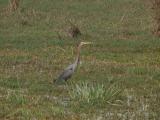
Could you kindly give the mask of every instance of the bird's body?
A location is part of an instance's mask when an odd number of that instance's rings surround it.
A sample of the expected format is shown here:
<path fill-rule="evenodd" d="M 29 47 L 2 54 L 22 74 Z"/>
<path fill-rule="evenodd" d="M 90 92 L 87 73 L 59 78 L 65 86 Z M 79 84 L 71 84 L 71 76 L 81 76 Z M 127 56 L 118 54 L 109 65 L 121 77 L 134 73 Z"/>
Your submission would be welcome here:
<path fill-rule="evenodd" d="M 56 81 L 56 83 L 60 83 L 66 81 L 70 78 L 71 78 L 74 73 L 76 69 L 79 64 L 80 60 L 80 50 L 82 45 L 87 44 L 91 44 L 88 42 L 82 42 L 78 45 L 77 50 L 77 56 L 75 62 L 67 67 L 68 68 L 64 69 L 65 70 L 61 73 Z"/>
<path fill-rule="evenodd" d="M 74 63 L 70 65 L 65 69 L 64 70 L 60 75 L 58 78 L 60 80 L 65 80 L 65 81 L 69 79 L 69 77 L 70 79 L 72 75 L 75 71 L 75 69 L 76 69 L 78 64 L 76 63 Z"/>

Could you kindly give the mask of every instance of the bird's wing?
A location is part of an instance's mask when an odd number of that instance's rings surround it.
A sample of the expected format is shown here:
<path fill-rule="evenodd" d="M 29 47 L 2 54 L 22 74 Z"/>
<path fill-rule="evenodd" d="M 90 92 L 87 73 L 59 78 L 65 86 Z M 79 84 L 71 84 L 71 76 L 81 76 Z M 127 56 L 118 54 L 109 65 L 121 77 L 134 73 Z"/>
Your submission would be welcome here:
<path fill-rule="evenodd" d="M 72 66 L 73 65 L 69 65 L 60 75 L 58 78 L 59 79 L 67 80 L 67 79 L 71 77 L 74 72 L 74 70 Z"/>

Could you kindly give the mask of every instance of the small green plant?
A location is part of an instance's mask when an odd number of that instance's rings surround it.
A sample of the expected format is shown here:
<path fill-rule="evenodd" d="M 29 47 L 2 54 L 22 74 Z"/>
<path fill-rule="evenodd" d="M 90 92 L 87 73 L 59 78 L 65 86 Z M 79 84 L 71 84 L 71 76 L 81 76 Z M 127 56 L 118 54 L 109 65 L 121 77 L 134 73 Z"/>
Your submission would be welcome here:
<path fill-rule="evenodd" d="M 86 82 L 83 82 L 79 84 L 71 84 L 69 91 L 68 89 L 69 95 L 70 97 L 73 102 L 76 103 L 83 105 L 83 104 L 86 105 L 86 104 L 91 105 L 96 105 L 101 106 L 105 104 L 106 103 L 110 103 L 118 96 L 121 91 L 115 84 L 110 86 L 109 88 L 108 85 L 100 84 L 101 83 L 97 84 L 90 84 Z"/>
<path fill-rule="evenodd" d="M 9 92 L 8 90 L 8 101 L 13 104 L 16 105 L 22 105 L 27 103 L 27 100 L 24 96 L 22 92 L 21 94 L 21 92 L 17 90 L 14 90 Z"/>

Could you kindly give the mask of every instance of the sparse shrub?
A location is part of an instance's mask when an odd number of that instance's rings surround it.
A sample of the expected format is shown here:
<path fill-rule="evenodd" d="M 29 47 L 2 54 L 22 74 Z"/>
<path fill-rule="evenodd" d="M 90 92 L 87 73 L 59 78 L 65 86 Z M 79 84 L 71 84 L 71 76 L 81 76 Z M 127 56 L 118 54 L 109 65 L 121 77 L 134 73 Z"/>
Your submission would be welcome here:
<path fill-rule="evenodd" d="M 119 94 L 121 91 L 118 86 L 114 85 L 116 84 L 109 86 L 111 87 L 107 86 L 103 85 L 105 84 L 95 84 L 95 85 L 87 83 L 88 82 L 83 82 L 79 84 L 73 84 L 70 86 L 69 93 L 71 99 L 74 105 L 77 106 L 79 104 L 81 106 L 85 107 L 86 105 L 91 106 L 89 105 L 102 106 L 107 103 L 111 103 L 112 101 L 116 99 L 116 98 Z"/>

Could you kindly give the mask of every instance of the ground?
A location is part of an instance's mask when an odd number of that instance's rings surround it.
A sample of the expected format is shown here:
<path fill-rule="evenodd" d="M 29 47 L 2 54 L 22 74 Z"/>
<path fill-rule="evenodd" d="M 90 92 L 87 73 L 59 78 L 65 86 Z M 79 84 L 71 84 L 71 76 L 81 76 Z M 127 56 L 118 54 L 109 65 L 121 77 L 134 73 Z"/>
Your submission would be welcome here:
<path fill-rule="evenodd" d="M 20 8 L 14 12 L 7 11 L 7 7 L 8 1 L 4 0 L 0 0 L 0 88 L 0 119 L 34 119 L 41 120 L 48 119 L 81 120 L 85 119 L 98 120 L 115 120 L 119 119 L 126 120 L 148 120 L 150 119 L 155 120 L 159 119 L 160 111 L 160 39 L 152 34 L 152 28 L 154 25 L 152 18 L 153 14 L 149 3 L 144 0 L 57 0 L 22 0 L 20 4 Z M 117 83 L 121 92 L 112 103 L 105 103 L 101 106 L 93 105 L 79 105 L 75 106 L 75 102 L 72 101 L 68 92 L 71 86 L 70 81 L 77 85 L 84 81 L 90 84 L 102 84 L 106 87 Z M 69 82 L 60 86 L 55 85 L 53 82 L 65 67 L 74 61 L 76 44 L 81 40 L 93 42 L 93 44 L 83 47 L 81 53 L 81 64 L 76 72 Z M 82 35 L 75 38 L 69 38 L 67 30 L 70 26 L 70 22 L 79 27 Z"/>

